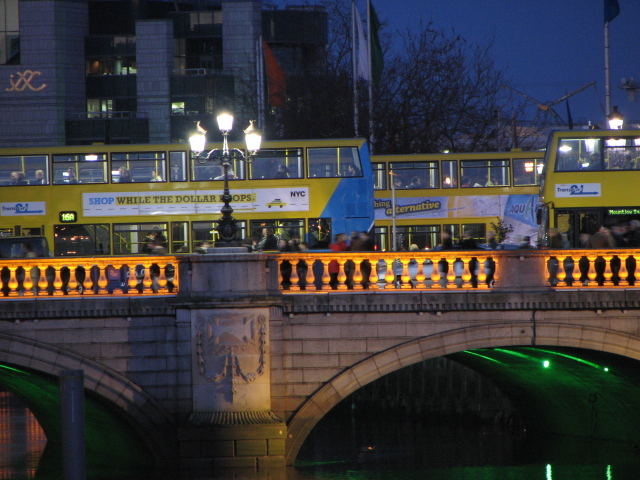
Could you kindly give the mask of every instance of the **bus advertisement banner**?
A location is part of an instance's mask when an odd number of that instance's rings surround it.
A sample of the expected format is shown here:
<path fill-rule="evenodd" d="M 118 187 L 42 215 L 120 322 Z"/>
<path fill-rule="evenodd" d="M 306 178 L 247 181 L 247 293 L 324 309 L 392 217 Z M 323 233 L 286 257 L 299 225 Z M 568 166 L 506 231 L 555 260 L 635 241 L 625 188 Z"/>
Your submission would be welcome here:
<path fill-rule="evenodd" d="M 222 203 L 223 190 L 187 190 L 178 191 L 83 193 L 83 216 L 88 217 L 113 216 L 168 215 L 181 214 L 219 214 Z M 231 204 L 235 212 L 256 212 L 309 211 L 309 191 L 308 187 L 287 188 L 239 189 L 231 191 Z"/>
<path fill-rule="evenodd" d="M 396 199 L 396 219 L 441 219 L 491 217 L 510 217 L 515 221 L 528 224 L 535 224 L 535 211 L 538 196 L 534 194 L 522 194 L 518 195 L 489 195 L 442 197 L 400 197 Z M 392 200 L 387 198 L 375 199 L 375 220 L 388 220 L 392 218 Z"/>

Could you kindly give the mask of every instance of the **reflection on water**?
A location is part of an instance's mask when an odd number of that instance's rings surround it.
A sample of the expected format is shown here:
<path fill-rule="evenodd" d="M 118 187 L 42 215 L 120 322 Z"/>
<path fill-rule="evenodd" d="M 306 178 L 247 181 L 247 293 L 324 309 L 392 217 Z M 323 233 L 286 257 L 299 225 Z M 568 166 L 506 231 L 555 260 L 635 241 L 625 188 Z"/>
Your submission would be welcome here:
<path fill-rule="evenodd" d="M 355 412 L 347 405 L 335 409 L 317 425 L 300 452 L 296 466 L 280 470 L 252 471 L 220 471 L 197 480 L 527 480 L 635 480 L 640 478 L 640 457 L 638 445 L 623 444 L 592 439 L 534 435 L 521 428 L 467 421 L 456 418 L 409 418 L 405 415 L 383 415 L 378 412 Z M 42 478 L 36 472 L 47 438 L 35 419 L 19 398 L 6 392 L 0 392 L 0 479 L 25 479 Z M 87 478 L 111 478 L 108 472 L 90 472 Z M 59 472 L 49 478 L 59 478 L 60 469 L 53 467 L 48 472 Z M 171 480 L 182 478 L 178 473 Z"/>
<path fill-rule="evenodd" d="M 35 477 L 38 464 L 44 450 L 47 440 L 43 431 L 36 419 L 20 398 L 6 391 L 0 391 L 0 479 L 30 479 Z"/>
<path fill-rule="evenodd" d="M 409 419 L 401 416 L 371 415 L 351 415 L 345 410 L 337 409 L 320 422 L 301 450 L 295 471 L 287 476 L 287 480 L 357 480 L 361 479 L 390 480 L 472 480 L 497 479 L 528 480 L 619 480 L 640 478 L 640 457 L 637 446 L 616 442 L 533 434 L 522 429 L 464 421 L 458 418 L 435 418 Z"/>

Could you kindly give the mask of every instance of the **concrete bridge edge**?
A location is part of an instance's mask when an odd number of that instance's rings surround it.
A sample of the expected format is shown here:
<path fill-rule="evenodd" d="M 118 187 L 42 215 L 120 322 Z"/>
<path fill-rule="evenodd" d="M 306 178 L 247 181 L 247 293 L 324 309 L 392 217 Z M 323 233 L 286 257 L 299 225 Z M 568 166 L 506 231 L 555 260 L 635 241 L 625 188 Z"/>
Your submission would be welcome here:
<path fill-rule="evenodd" d="M 145 442 L 152 442 L 151 451 L 160 452 L 157 460 L 161 463 L 172 456 L 175 450 L 170 446 L 170 441 L 174 441 L 175 433 L 167 431 L 167 427 L 174 423 L 171 417 L 156 400 L 151 397 L 139 386 L 118 372 L 95 361 L 64 349 L 19 336 L 0 333 L 0 362 L 58 377 L 65 370 L 82 370 L 84 374 L 84 387 L 98 396 L 117 406 L 133 420 L 128 423 L 137 431 Z"/>
<path fill-rule="evenodd" d="M 290 419 L 287 426 L 288 431 L 285 455 L 286 465 L 293 464 L 305 440 L 316 424 L 337 404 L 356 390 L 388 374 L 407 366 L 426 360 L 470 349 L 506 346 L 531 346 L 542 345 L 580 348 L 606 352 L 640 360 L 640 336 L 631 333 L 591 326 L 573 325 L 551 321 L 538 321 L 530 324 L 499 323 L 464 327 L 410 340 L 374 354 L 346 369 L 331 379 L 310 396 Z"/>

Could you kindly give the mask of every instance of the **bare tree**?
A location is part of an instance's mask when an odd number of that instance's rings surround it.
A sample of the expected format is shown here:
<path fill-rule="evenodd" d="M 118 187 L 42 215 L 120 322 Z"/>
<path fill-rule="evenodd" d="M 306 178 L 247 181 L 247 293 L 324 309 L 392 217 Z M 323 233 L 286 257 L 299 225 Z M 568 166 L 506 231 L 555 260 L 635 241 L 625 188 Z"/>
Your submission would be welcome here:
<path fill-rule="evenodd" d="M 527 131 L 519 127 L 515 119 L 521 114 L 523 101 L 515 98 L 512 91 L 503 87 L 509 83 L 504 74 L 496 68 L 491 57 L 491 45 L 482 47 L 471 45 L 458 35 L 443 33 L 430 23 L 402 36 L 403 48 L 392 49 L 392 39 L 387 32 L 382 38 L 386 64 L 379 83 L 375 86 L 373 115 L 375 146 L 375 153 L 392 153 L 505 150 L 516 146 L 527 147 Z M 287 100 L 284 106 L 273 110 L 269 118 L 271 130 L 278 131 L 282 138 L 350 137 L 354 135 L 353 120 L 353 96 L 351 64 L 351 14 L 348 1 L 327 0 L 322 3 L 327 10 L 329 21 L 329 40 L 322 63 L 314 69 L 287 78 Z M 368 133 L 366 88 L 359 100 L 360 132 Z"/>

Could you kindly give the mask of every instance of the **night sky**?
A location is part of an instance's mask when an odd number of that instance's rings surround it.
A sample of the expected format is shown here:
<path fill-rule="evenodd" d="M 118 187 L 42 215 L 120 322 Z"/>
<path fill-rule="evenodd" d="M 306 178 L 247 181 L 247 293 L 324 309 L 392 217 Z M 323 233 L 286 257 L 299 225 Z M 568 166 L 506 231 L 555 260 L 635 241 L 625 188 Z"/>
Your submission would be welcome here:
<path fill-rule="evenodd" d="M 604 56 L 604 0 L 450 0 L 444 1 L 422 0 L 372 0 L 386 34 L 399 39 L 403 31 L 419 28 L 420 20 L 425 24 L 432 22 L 433 26 L 441 30 L 458 33 L 468 41 L 481 45 L 493 42 L 492 53 L 497 67 L 505 72 L 514 87 L 543 102 L 551 101 L 592 81 L 597 83 L 569 100 L 574 121 L 578 123 L 590 120 L 603 126 L 605 117 Z M 622 78 L 634 77 L 640 86 L 640 0 L 618 0 L 621 12 L 609 25 L 611 72 L 611 103 L 618 106 L 626 120 L 640 122 L 640 90 L 635 102 L 629 102 L 627 93 L 619 88 Z M 562 117 L 566 119 L 566 107 L 563 103 L 555 108 Z M 360 10 L 364 16 L 366 0 L 357 0 Z M 280 0 L 280 5 L 300 3 L 294 1 Z"/>

